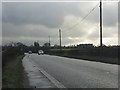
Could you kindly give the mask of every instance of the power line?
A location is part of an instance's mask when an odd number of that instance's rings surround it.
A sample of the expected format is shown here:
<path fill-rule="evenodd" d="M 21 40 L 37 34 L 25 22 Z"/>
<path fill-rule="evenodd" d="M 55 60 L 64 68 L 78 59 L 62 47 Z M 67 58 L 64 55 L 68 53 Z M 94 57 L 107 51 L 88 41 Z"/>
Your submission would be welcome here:
<path fill-rule="evenodd" d="M 99 2 L 95 7 L 90 10 L 90 12 L 81 19 L 80 22 L 78 22 L 71 27 L 70 27 L 66 29 L 70 29 L 69 30 L 73 28 L 83 21 L 84 20 L 96 9 L 99 4 Z"/>

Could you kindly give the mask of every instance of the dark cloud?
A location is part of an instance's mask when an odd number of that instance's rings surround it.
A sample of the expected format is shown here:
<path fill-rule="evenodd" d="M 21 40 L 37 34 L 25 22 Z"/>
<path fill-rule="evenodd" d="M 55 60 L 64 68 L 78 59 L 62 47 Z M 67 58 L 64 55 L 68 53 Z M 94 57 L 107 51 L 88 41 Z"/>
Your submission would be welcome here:
<path fill-rule="evenodd" d="M 49 27 L 56 27 L 60 26 L 63 22 L 64 21 L 64 17 L 69 14 L 76 15 L 74 16 L 84 17 L 92 8 L 98 4 L 100 3 L 98 2 L 94 2 L 96 3 L 90 2 L 79 2 L 81 3 L 75 2 L 65 2 L 67 3 L 59 2 L 52 2 L 54 3 L 48 2 L 25 2 L 19 2 L 9 3 L 7 2 L 2 4 L 3 22 L 10 22 L 16 24 L 40 24 L 45 25 Z M 113 5 L 111 4 L 106 5 L 106 3 L 104 3 L 103 4 L 103 11 L 104 25 L 115 25 L 117 21 L 117 16 L 116 18 L 117 11 L 115 7 L 117 6 L 117 2 L 116 1 Z M 91 21 L 99 22 L 99 4 L 94 11 L 92 13 L 87 19 Z M 86 9 L 86 6 L 89 6 L 89 8 L 87 7 Z M 112 2 L 107 2 L 107 3 L 111 3 Z"/>
<path fill-rule="evenodd" d="M 93 40 L 93 42 L 97 42 L 94 40 L 98 40 L 99 34 L 99 26 L 93 33 L 91 28 L 95 26 L 95 24 L 98 24 L 99 22 L 99 4 L 96 8 L 83 22 L 81 25 L 81 23 L 79 24 L 75 27 L 70 30 L 69 27 L 70 27 L 80 21 L 92 8 L 98 4 L 98 2 L 92 3 L 94 2 L 79 2 L 81 3 L 75 2 L 64 2 L 66 3 L 60 2 L 53 2 L 55 3 L 47 2 L 46 3 L 40 2 L 16 2 L 12 3 L 4 2 L 2 6 L 2 15 L 3 27 L 3 38 L 5 38 L 7 40 L 21 40 L 25 42 L 26 41 L 27 42 L 31 40 L 31 42 L 36 41 L 34 40 L 39 40 L 44 43 L 44 42 L 48 41 L 48 37 L 50 34 L 53 44 L 59 43 L 58 40 L 58 29 L 61 28 L 62 30 L 62 37 L 64 38 L 63 43 L 63 44 L 76 43 L 87 41 L 89 40 L 89 41 Z M 116 14 L 118 13 L 114 10 L 116 9 L 110 6 L 112 5 L 108 5 L 103 7 L 103 15 L 104 33 L 104 37 L 113 37 L 117 32 L 116 28 L 117 19 Z M 66 24 L 66 22 L 70 22 L 68 24 L 68 28 L 66 25 L 66 28 L 62 28 L 60 27 L 64 24 Z M 67 17 L 69 17 L 69 19 L 64 19 Z M 109 26 L 112 29 L 108 29 Z M 71 38 L 71 39 L 69 38 L 70 36 Z"/>
<path fill-rule="evenodd" d="M 25 2 L 27 3 L 23 2 L 13 2 L 15 3 L 9 2 L 11 3 L 5 2 L 7 3 L 3 3 L 2 7 L 3 11 L 2 9 L 3 17 L 3 22 L 9 22 L 17 25 L 20 24 L 40 24 L 44 25 L 48 27 L 54 28 L 55 27 L 60 27 L 64 21 L 64 17 L 71 14 L 72 15 L 76 16 L 81 17 L 83 18 L 92 8 L 98 4 L 98 2 L 93 3 L 91 2 L 79 2 L 81 3 L 75 2 L 52 2 L 54 3 L 48 2 Z M 99 22 L 98 21 L 99 19 L 98 15 L 99 11 L 97 9 L 94 13 L 94 16 L 89 16 L 91 17 L 90 20 L 88 16 L 88 20 L 95 21 Z M 88 6 L 89 4 L 89 8 L 86 8 L 86 6 Z"/>
<path fill-rule="evenodd" d="M 31 2 L 27 3 L 19 3 L 15 2 L 17 3 L 3 3 L 2 10 L 3 8 L 3 22 L 9 22 L 15 24 L 40 24 L 44 25 L 48 27 L 58 27 L 63 23 L 64 19 L 64 15 L 66 15 L 70 13 L 72 14 L 74 13 L 78 13 L 79 11 L 78 7 L 78 3 L 73 3 L 75 4 L 69 3 L 40 3 L 42 2 L 35 3 L 37 2 L 33 3 L 34 2 L 30 3 Z"/>
<path fill-rule="evenodd" d="M 51 35 L 55 37 L 57 37 L 57 33 L 55 29 L 49 29 L 43 26 L 37 25 L 30 25 L 18 26 L 11 24 L 7 24 L 3 23 L 2 27 L 3 29 L 2 33 L 3 37 L 11 37 L 15 38 L 18 37 L 16 38 L 21 37 L 29 37 L 42 38 L 49 37 L 47 36 Z"/>

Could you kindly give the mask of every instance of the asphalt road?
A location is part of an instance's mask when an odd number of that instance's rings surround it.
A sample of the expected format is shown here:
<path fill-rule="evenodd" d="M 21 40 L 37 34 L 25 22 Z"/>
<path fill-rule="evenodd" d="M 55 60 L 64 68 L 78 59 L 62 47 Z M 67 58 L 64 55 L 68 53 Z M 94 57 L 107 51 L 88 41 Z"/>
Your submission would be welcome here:
<path fill-rule="evenodd" d="M 118 65 L 107 64 L 103 63 L 87 61 L 83 60 L 72 59 L 63 57 L 47 55 L 43 55 L 31 54 L 30 55 L 29 59 L 33 60 L 38 66 L 42 68 L 48 73 L 65 86 L 65 87 L 70 88 L 118 88 Z"/>

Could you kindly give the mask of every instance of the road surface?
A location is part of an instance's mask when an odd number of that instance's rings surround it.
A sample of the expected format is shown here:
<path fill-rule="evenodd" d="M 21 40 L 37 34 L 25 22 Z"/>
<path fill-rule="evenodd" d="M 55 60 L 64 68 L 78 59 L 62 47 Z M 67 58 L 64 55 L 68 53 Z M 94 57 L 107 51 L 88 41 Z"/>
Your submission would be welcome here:
<path fill-rule="evenodd" d="M 118 65 L 107 64 L 103 63 L 87 61 L 83 60 L 74 59 L 62 57 L 57 56 L 45 55 L 30 54 L 29 59 L 33 61 L 38 67 L 43 68 L 46 72 L 52 76 L 58 81 L 64 85 L 65 87 L 70 88 L 118 88 Z"/>

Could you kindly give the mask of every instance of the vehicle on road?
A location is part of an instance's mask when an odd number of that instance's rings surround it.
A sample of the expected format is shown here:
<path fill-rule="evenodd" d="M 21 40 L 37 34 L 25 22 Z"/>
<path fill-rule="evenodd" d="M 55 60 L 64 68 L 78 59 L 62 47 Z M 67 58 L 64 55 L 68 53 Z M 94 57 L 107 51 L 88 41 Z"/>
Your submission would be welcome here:
<path fill-rule="evenodd" d="M 28 51 L 29 54 L 32 54 L 32 51 Z"/>
<path fill-rule="evenodd" d="M 44 51 L 42 50 L 38 50 L 38 55 L 43 55 L 44 53 Z"/>

